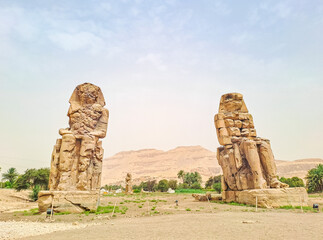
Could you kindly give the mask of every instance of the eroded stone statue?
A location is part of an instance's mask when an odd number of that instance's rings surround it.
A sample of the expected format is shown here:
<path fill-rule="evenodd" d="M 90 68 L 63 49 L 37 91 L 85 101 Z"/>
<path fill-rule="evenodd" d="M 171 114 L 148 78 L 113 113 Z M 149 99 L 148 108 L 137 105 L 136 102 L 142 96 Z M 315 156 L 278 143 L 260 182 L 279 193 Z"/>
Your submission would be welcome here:
<path fill-rule="evenodd" d="M 131 194 L 133 193 L 132 186 L 132 175 L 129 173 L 127 173 L 127 175 L 125 179 L 125 185 L 126 183 L 125 189 L 125 193 L 127 194 Z"/>
<path fill-rule="evenodd" d="M 109 114 L 108 110 L 104 108 L 105 104 L 103 95 L 99 87 L 89 83 L 85 83 L 76 87 L 69 101 L 70 105 L 68 113 L 70 127 L 65 129 L 60 129 L 59 134 L 63 137 L 57 140 L 52 156 L 50 179 L 49 186 L 50 190 L 96 190 L 100 188 L 100 183 L 102 167 L 103 153 L 102 142 L 98 140 L 106 136 Z"/>
<path fill-rule="evenodd" d="M 248 113 L 242 94 L 236 93 L 230 93 L 222 96 L 220 102 L 219 113 L 215 115 L 215 124 L 219 143 L 224 146 L 218 148 L 217 153 L 217 159 L 223 170 L 223 179 L 222 184 L 223 190 L 238 190 L 255 189 L 278 188 L 285 188 L 289 185 L 280 182 L 277 178 L 276 171 L 276 167 L 269 140 L 263 138 L 257 137 L 252 115 Z"/>
<path fill-rule="evenodd" d="M 223 175 L 221 180 L 222 186 L 222 199 L 227 202 L 235 201 L 241 203 L 271 208 L 287 205 L 297 206 L 301 204 L 307 204 L 308 198 L 307 193 L 305 188 L 288 188 L 288 185 L 279 181 L 276 174 L 276 167 L 269 140 L 263 138 L 257 137 L 252 115 L 248 113 L 242 94 L 236 93 L 230 93 L 222 96 L 220 102 L 219 113 L 215 115 L 215 125 L 219 142 L 222 146 L 217 149 L 217 159 L 223 171 Z"/>
<path fill-rule="evenodd" d="M 49 184 L 49 191 L 40 193 L 41 198 L 40 203 L 46 197 L 57 203 L 63 199 L 67 199 L 68 196 L 74 199 L 77 198 L 78 206 L 82 198 L 88 197 L 88 202 L 91 204 L 96 201 L 94 192 L 98 192 L 101 184 L 101 178 L 103 154 L 102 142 L 98 139 L 106 137 L 109 114 L 108 110 L 104 108 L 105 102 L 103 95 L 99 87 L 89 83 L 85 83 L 76 87 L 69 101 L 70 107 L 68 111 L 69 123 L 69 128 L 61 129 L 58 131 L 62 138 L 57 140 L 52 154 Z M 64 194 L 63 191 L 68 192 L 69 195 Z M 71 199 L 69 202 L 73 202 Z"/>

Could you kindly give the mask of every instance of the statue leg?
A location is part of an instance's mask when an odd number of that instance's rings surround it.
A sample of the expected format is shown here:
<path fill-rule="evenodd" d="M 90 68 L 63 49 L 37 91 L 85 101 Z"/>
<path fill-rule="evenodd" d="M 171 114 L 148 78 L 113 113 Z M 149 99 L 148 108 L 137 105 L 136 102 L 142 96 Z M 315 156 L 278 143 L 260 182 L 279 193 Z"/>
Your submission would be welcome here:
<path fill-rule="evenodd" d="M 82 138 L 81 142 L 80 155 L 78 168 L 79 172 L 79 176 L 78 180 L 77 189 L 82 190 L 91 190 L 89 189 L 88 188 L 89 182 L 89 178 L 91 178 L 92 177 L 87 175 L 92 175 L 92 171 L 89 171 L 89 167 L 92 159 L 94 155 L 95 144 L 96 142 L 95 138 L 87 137 L 87 136 Z M 86 173 L 90 172 L 90 174 Z"/>
<path fill-rule="evenodd" d="M 93 173 L 91 187 L 92 190 L 96 190 L 100 189 L 101 185 L 101 177 L 102 167 L 103 153 L 102 142 L 100 141 L 99 140 L 96 144 L 95 152 L 95 156 L 93 160 Z"/>
<path fill-rule="evenodd" d="M 62 141 L 60 149 L 59 158 L 59 162 L 58 166 L 59 172 L 59 182 L 57 188 L 57 190 L 71 190 L 73 187 L 71 183 L 71 169 L 73 161 L 75 161 L 74 157 L 76 140 L 75 136 L 72 134 L 66 134 L 62 136 Z"/>
<path fill-rule="evenodd" d="M 271 188 L 283 188 L 288 187 L 288 185 L 279 181 L 277 178 L 276 171 L 277 171 L 276 166 L 274 161 L 274 157 L 270 146 L 271 145 L 264 141 L 262 141 L 259 147 L 260 159 L 266 175 L 266 177 L 269 181 L 269 184 Z"/>
<path fill-rule="evenodd" d="M 62 136 L 62 140 L 59 157 L 59 170 L 64 172 L 72 170 L 71 169 L 71 168 L 73 160 L 73 151 L 75 150 L 76 140 L 76 139 L 73 134 L 66 134 Z"/>
<path fill-rule="evenodd" d="M 59 172 L 58 168 L 60 151 L 62 140 L 63 139 L 57 139 L 56 143 L 53 150 L 52 155 L 51 164 L 49 182 L 49 189 L 52 190 L 56 190 L 58 182 L 59 182 Z"/>
<path fill-rule="evenodd" d="M 264 180 L 261 168 L 261 165 L 258 152 L 257 146 L 255 142 L 250 140 L 246 140 L 241 143 L 241 147 L 244 154 L 248 162 L 252 172 L 253 176 L 254 186 L 256 189 L 260 189 L 267 188 L 267 185 L 265 180 Z"/>

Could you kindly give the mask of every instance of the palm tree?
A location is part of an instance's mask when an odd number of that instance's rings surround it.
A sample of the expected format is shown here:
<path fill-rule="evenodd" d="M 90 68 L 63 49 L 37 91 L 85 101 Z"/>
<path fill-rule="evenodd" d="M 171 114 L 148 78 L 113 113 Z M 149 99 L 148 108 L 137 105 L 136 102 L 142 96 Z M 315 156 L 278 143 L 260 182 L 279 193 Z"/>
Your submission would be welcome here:
<path fill-rule="evenodd" d="M 185 172 L 182 170 L 180 170 L 177 175 L 179 179 L 181 178 L 184 184 L 184 178 Z"/>
<path fill-rule="evenodd" d="M 2 176 L 2 180 L 6 180 L 10 182 L 12 184 L 14 183 L 18 176 L 19 175 L 16 169 L 17 168 L 9 168 L 6 173 L 3 173 Z"/>
<path fill-rule="evenodd" d="M 309 170 L 306 179 L 307 177 L 307 183 L 308 191 L 311 192 L 322 192 L 323 190 L 323 164 L 319 164 L 317 167 L 310 170 Z"/>

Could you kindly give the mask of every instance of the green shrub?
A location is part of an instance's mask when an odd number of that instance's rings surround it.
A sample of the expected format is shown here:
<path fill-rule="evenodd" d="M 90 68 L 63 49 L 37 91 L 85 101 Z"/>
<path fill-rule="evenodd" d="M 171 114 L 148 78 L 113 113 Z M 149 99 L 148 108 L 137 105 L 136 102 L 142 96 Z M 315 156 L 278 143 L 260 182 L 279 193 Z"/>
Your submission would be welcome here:
<path fill-rule="evenodd" d="M 23 211 L 23 215 L 26 216 L 30 216 L 35 215 L 39 213 L 39 209 L 37 208 L 33 208 L 35 209 L 31 209 L 27 211 L 28 210 Z"/>
<path fill-rule="evenodd" d="M 177 189 L 189 189 L 190 186 L 186 183 L 183 183 L 179 184 Z"/>
<path fill-rule="evenodd" d="M 167 200 L 157 199 L 148 200 L 151 202 L 156 202 L 154 203 L 163 202 L 167 202 Z"/>
<path fill-rule="evenodd" d="M 142 190 L 152 192 L 157 190 L 157 185 L 158 185 L 156 181 L 157 180 L 153 180 L 151 181 L 149 180 L 145 182 L 141 182 L 141 183 L 138 187 L 138 189 L 144 189 Z"/>
<path fill-rule="evenodd" d="M 90 211 L 86 211 L 82 213 L 85 214 L 87 217 L 90 213 Z"/>
<path fill-rule="evenodd" d="M 96 212 L 95 213 L 95 214 L 99 214 L 112 213 L 114 208 L 114 213 L 120 213 L 125 214 L 128 209 L 126 206 L 122 206 L 121 210 L 118 205 L 117 207 L 116 205 L 115 209 L 114 206 L 110 205 L 106 206 L 100 206 L 98 207 Z"/>
<path fill-rule="evenodd" d="M 211 188 L 215 189 L 213 187 L 215 183 L 221 183 L 221 175 L 217 175 L 219 176 L 210 177 L 205 184 L 205 188 Z"/>
<path fill-rule="evenodd" d="M 120 212 L 120 210 L 118 206 L 117 206 L 114 208 L 114 206 L 113 205 L 110 205 L 106 206 L 98 206 L 96 213 L 97 214 L 112 213 L 113 209 L 115 209 L 114 211 L 115 212 Z"/>
<path fill-rule="evenodd" d="M 5 187 L 5 188 L 9 188 L 9 189 L 13 188 L 13 183 L 12 183 L 8 181 L 7 181 L 4 183 Z"/>
<path fill-rule="evenodd" d="M 191 211 L 191 209 L 190 208 L 186 208 L 186 211 Z"/>
<path fill-rule="evenodd" d="M 32 190 L 32 194 L 31 192 L 30 197 L 33 201 L 37 201 L 38 199 L 38 194 L 40 190 L 40 186 L 39 185 L 35 185 Z"/>
<path fill-rule="evenodd" d="M 169 188 L 173 189 L 173 190 L 177 189 L 177 180 L 169 180 L 168 183 Z"/>
<path fill-rule="evenodd" d="M 221 193 L 221 182 L 217 182 L 213 184 L 213 189 L 219 193 Z"/>
<path fill-rule="evenodd" d="M 189 194 L 194 193 L 206 193 L 206 191 L 201 189 L 176 189 L 175 192 L 178 193 L 191 193 Z"/>
<path fill-rule="evenodd" d="M 305 186 L 303 180 L 300 178 L 296 177 L 288 178 L 282 177 L 278 180 L 289 185 L 289 187 L 303 187 Z"/>
<path fill-rule="evenodd" d="M 114 190 L 123 189 L 121 185 L 105 185 L 103 188 L 109 191 L 112 190 Z"/>
<path fill-rule="evenodd" d="M 195 182 L 191 185 L 191 189 L 201 189 L 202 188 L 200 183 L 199 182 Z"/>
<path fill-rule="evenodd" d="M 312 208 L 313 207 L 305 206 L 300 207 L 302 206 L 298 206 L 284 205 L 286 206 L 281 206 L 278 208 L 283 209 L 289 210 L 292 209 L 303 209 L 305 211 L 311 211 L 315 212 L 317 211 Z"/>
<path fill-rule="evenodd" d="M 157 186 L 157 189 L 162 192 L 166 192 L 167 191 L 169 187 L 168 182 L 166 179 L 162 179 L 164 180 L 160 180 Z"/>
<path fill-rule="evenodd" d="M 68 215 L 72 213 L 68 211 L 66 211 L 62 212 L 54 213 L 54 215 Z"/>
<path fill-rule="evenodd" d="M 294 207 L 290 205 L 284 205 L 286 206 L 281 206 L 278 208 L 283 209 L 293 209 Z"/>

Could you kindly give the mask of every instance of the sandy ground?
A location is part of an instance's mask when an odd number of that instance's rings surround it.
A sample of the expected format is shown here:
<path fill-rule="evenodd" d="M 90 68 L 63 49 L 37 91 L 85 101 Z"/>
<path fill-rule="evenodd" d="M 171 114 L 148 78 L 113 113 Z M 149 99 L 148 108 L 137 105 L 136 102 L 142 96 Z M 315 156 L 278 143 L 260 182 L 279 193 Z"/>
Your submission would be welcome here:
<path fill-rule="evenodd" d="M 226 204 L 202 202 L 195 201 L 190 194 L 172 194 L 160 193 L 126 196 L 122 194 L 101 197 L 101 206 L 116 206 L 121 209 L 127 208 L 126 214 L 116 213 L 112 217 L 112 213 L 100 214 L 81 214 L 55 215 L 50 223 L 44 214 L 38 214 L 33 211 L 21 210 L 26 207 L 30 209 L 37 207 L 37 203 L 26 203 L 25 200 L 16 198 L 15 202 L 7 202 L 1 201 L 7 198 L 4 191 L 0 190 L 0 203 L 9 210 L 0 213 L 0 239 L 75 239 L 79 240 L 86 239 L 213 239 L 273 239 L 323 239 L 323 211 L 316 213 L 309 211 L 302 212 L 298 209 L 291 210 L 279 209 L 266 209 L 258 208 L 257 213 L 255 207 L 239 206 Z M 310 204 L 315 202 L 323 206 L 323 195 L 316 195 L 310 198 Z M 179 206 L 175 206 L 175 200 L 179 200 Z M 14 212 L 14 205 L 19 207 Z"/>
<path fill-rule="evenodd" d="M 219 212 L 221 213 L 197 214 L 184 214 L 136 218 L 137 219 L 117 219 L 100 225 L 87 227 L 82 229 L 65 231 L 33 237 L 23 238 L 27 240 L 37 240 L 46 239 L 50 240 L 67 239 L 71 240 L 92 239 L 294 239 L 323 239 L 322 225 L 323 219 L 323 215 L 313 213 L 309 214 L 270 212 Z"/>
<path fill-rule="evenodd" d="M 0 213 L 7 212 L 23 210 L 27 210 L 33 208 L 37 208 L 37 203 L 33 202 L 30 201 L 29 196 L 31 192 L 30 190 L 23 190 L 19 192 L 18 192 L 12 189 L 0 189 Z"/>

